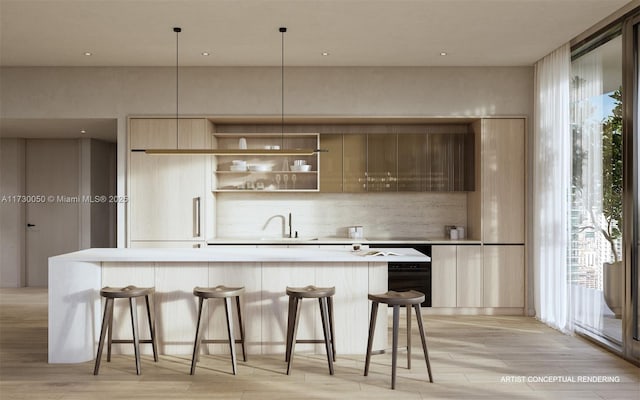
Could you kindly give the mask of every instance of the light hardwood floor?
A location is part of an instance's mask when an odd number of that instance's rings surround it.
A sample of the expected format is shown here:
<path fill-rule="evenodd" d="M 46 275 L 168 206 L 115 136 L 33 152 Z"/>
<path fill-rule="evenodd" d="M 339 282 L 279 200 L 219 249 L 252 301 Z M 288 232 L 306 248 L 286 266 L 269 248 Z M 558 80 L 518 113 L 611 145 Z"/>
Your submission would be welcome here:
<path fill-rule="evenodd" d="M 47 292 L 43 289 L 22 288 L 18 289 L 0 289 L 0 399 L 291 399 L 533 399 L 638 399 L 640 391 L 639 369 L 627 362 L 578 338 L 563 335 L 530 318 L 521 317 L 455 316 L 424 316 L 435 384 L 429 383 L 417 333 L 413 332 L 412 370 L 405 369 L 405 352 L 399 355 L 398 379 L 395 392 L 390 389 L 390 354 L 373 356 L 370 376 L 363 377 L 364 356 L 338 356 L 335 375 L 329 376 L 325 356 L 295 354 L 292 375 L 285 375 L 286 365 L 282 356 L 250 356 L 248 362 L 239 362 L 239 375 L 230 375 L 230 361 L 226 354 L 202 357 L 195 376 L 189 376 L 190 356 L 161 356 L 159 363 L 153 363 L 152 357 L 143 356 L 142 375 L 136 376 L 133 356 L 115 356 L 110 364 L 103 360 L 99 376 L 93 376 L 93 362 L 69 365 L 47 364 Z M 548 377 L 574 378 L 606 376 L 621 380 L 616 383 L 547 383 L 526 381 Z M 524 377 L 524 382 L 502 382 L 503 377 Z"/>

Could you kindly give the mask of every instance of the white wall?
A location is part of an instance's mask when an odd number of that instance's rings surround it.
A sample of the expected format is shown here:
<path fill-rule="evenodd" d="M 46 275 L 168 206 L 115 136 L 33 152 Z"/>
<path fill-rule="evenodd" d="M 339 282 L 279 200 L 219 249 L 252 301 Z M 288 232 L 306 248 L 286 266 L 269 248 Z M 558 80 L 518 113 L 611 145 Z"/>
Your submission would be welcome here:
<path fill-rule="evenodd" d="M 25 139 L 0 139 L 0 287 L 19 287 L 24 285 L 25 281 L 24 271 L 25 267 L 25 203 L 20 201 L 13 201 L 11 197 L 2 199 L 2 196 L 25 195 Z"/>
<path fill-rule="evenodd" d="M 409 116 L 528 116 L 532 115 L 533 85 L 533 69 L 529 67 L 465 67 L 453 68 L 433 67 L 419 68 L 328 67 L 324 68 L 286 68 L 285 113 L 306 115 Z M 73 67 L 29 68 L 14 67 L 0 69 L 0 118 L 118 118 L 118 194 L 125 195 L 126 119 L 127 115 L 171 115 L 175 113 L 175 70 L 171 68 L 81 68 Z M 280 68 L 247 67 L 243 68 L 180 68 L 180 115 L 204 115 L 249 114 L 280 115 Z M 125 207 L 122 203 L 118 207 L 118 246 L 124 246 Z"/>

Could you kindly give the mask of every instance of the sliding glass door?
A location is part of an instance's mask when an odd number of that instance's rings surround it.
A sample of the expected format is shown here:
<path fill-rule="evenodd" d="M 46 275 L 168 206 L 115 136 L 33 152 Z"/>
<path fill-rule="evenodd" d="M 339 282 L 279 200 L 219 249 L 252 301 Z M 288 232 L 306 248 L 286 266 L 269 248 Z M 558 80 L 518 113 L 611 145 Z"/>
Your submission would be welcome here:
<path fill-rule="evenodd" d="M 623 204 L 622 181 L 623 177 L 622 136 L 623 129 L 622 64 L 622 28 L 618 26 L 572 52 L 571 77 L 571 117 L 573 144 L 571 218 L 571 237 L 569 265 L 574 322 L 577 329 L 619 346 L 622 342 L 622 309 L 624 298 L 624 267 L 622 250 L 623 236 L 622 208 Z"/>

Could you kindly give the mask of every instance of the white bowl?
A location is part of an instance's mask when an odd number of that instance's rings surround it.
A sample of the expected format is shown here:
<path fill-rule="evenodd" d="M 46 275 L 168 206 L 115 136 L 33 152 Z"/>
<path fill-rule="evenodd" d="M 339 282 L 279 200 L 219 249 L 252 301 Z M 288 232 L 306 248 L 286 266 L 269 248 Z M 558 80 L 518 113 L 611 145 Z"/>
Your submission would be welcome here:
<path fill-rule="evenodd" d="M 246 165 L 231 165 L 230 167 L 230 171 L 237 172 L 243 172 L 247 170 L 247 169 Z"/>
<path fill-rule="evenodd" d="M 291 171 L 296 172 L 307 172 L 311 170 L 311 165 L 291 165 L 290 168 Z"/>

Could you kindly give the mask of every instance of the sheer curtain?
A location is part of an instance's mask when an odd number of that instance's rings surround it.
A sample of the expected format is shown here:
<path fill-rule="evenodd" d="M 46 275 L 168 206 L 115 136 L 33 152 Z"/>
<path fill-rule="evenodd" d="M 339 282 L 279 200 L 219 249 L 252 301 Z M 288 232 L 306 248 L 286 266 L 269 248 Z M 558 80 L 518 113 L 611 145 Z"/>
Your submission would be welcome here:
<path fill-rule="evenodd" d="M 534 282 L 534 304 L 537 318 L 552 327 L 567 333 L 572 331 L 571 298 L 569 279 L 568 252 L 570 235 L 569 220 L 572 145 L 571 145 L 570 110 L 570 47 L 567 43 L 537 62 L 535 68 L 534 130 L 533 143 L 533 228 L 532 251 Z"/>

